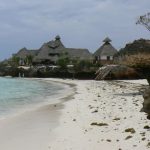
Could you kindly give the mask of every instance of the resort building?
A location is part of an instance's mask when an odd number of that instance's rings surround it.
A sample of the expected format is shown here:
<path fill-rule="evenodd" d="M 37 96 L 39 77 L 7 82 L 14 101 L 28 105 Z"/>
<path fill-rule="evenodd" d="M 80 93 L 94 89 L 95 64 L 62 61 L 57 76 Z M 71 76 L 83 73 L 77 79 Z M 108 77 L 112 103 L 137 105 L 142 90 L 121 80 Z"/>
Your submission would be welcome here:
<path fill-rule="evenodd" d="M 80 49 L 70 48 L 66 48 L 61 41 L 61 40 L 60 36 L 56 36 L 55 38 L 56 39 L 43 44 L 40 49 L 36 50 L 29 50 L 25 48 L 22 49 L 16 54 L 13 55 L 19 58 L 20 58 L 20 62 L 23 66 L 23 64 L 27 56 L 29 56 L 29 55 L 33 57 L 33 60 L 32 60 L 34 64 L 56 64 L 56 63 L 60 58 L 67 57 L 71 60 L 88 60 L 93 61 L 93 57 L 91 53 L 87 50 L 89 49 Z"/>
<path fill-rule="evenodd" d="M 112 46 L 110 42 L 111 42 L 111 38 L 110 40 L 108 37 L 103 40 L 104 44 L 94 53 L 95 61 L 96 63 L 107 64 L 112 64 L 113 62 L 114 56 L 118 51 Z"/>

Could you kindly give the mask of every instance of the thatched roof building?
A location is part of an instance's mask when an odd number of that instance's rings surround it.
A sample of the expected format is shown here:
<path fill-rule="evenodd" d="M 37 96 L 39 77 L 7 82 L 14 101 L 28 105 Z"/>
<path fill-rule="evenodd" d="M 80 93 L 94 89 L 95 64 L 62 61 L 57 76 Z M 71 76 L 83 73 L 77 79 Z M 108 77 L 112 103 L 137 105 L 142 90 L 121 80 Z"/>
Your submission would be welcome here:
<path fill-rule="evenodd" d="M 110 40 L 108 37 L 103 40 L 104 44 L 99 48 L 98 49 L 94 54 L 95 60 L 98 62 L 100 62 L 104 64 L 108 64 L 112 62 L 113 61 L 113 57 L 118 51 L 112 46 L 110 42 L 111 42 L 111 38 Z"/>
<path fill-rule="evenodd" d="M 70 58 L 70 59 L 87 60 L 93 60 L 93 56 L 92 55 L 88 50 L 89 49 L 80 49 L 70 48 L 66 48 L 61 41 L 61 40 L 60 36 L 56 36 L 55 38 L 56 39 L 43 44 L 40 49 L 36 50 L 28 50 L 25 48 L 21 49 L 15 56 L 19 57 L 23 59 L 28 55 L 30 55 L 34 56 L 33 61 L 35 63 L 40 63 L 55 64 L 60 57 L 66 56 Z"/>
<path fill-rule="evenodd" d="M 24 47 L 25 48 L 20 49 L 16 54 L 13 54 L 14 56 L 24 59 L 27 57 L 25 56 L 31 55 L 32 56 L 36 56 L 38 54 L 38 50 L 28 50 L 28 49 Z"/>

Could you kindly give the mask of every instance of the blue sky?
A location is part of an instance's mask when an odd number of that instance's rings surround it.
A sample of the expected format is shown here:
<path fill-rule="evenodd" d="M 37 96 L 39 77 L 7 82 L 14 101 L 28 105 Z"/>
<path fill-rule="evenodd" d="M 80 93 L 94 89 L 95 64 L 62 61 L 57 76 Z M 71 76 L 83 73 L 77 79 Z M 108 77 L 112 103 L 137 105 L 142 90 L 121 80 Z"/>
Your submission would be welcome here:
<path fill-rule="evenodd" d="M 134 24 L 139 16 L 142 15 L 150 11 L 150 0 L 4 0 L 0 0 L 0 60 L 10 57 L 12 53 L 16 52 L 23 47 L 27 47 L 29 49 L 37 49 L 45 42 L 52 40 L 58 33 L 61 37 L 63 42 L 66 47 L 81 48 L 88 48 L 92 53 L 101 45 L 104 38 L 108 36 L 112 39 L 112 43 L 118 50 L 126 45 L 124 44 L 131 42 L 136 39 L 143 38 L 150 39 L 150 34 L 143 26 Z"/>

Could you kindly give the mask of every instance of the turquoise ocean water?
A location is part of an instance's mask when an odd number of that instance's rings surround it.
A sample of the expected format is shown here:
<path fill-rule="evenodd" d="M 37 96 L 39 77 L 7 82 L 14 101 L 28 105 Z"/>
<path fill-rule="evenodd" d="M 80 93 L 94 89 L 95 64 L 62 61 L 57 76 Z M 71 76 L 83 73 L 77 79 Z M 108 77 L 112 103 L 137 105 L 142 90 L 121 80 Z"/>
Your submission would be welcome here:
<path fill-rule="evenodd" d="M 39 104 L 43 104 L 54 100 L 55 98 L 60 96 L 63 92 L 64 88 L 65 88 L 63 84 L 60 84 L 51 82 L 47 83 L 39 80 L 23 79 L 19 78 L 0 78 L 0 118 L 3 118 L 10 115 L 14 114 L 18 111 L 19 111 L 30 108 Z"/>

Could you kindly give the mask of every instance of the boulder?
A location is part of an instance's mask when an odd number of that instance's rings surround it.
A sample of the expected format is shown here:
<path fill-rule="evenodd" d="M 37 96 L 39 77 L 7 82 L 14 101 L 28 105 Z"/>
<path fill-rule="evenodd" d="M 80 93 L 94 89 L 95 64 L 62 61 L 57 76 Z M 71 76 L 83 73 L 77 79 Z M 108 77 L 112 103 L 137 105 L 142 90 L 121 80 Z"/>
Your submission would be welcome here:
<path fill-rule="evenodd" d="M 147 113 L 148 115 L 148 119 L 150 119 L 150 86 L 149 88 L 145 90 L 143 97 L 144 97 L 143 107 L 143 111 Z"/>
<path fill-rule="evenodd" d="M 96 78 L 94 79 L 99 80 L 106 80 L 111 79 L 109 80 L 116 79 L 135 79 L 139 78 L 139 75 L 138 74 L 134 69 L 127 66 L 121 65 L 109 65 L 101 67 L 97 70 L 96 74 Z"/>

